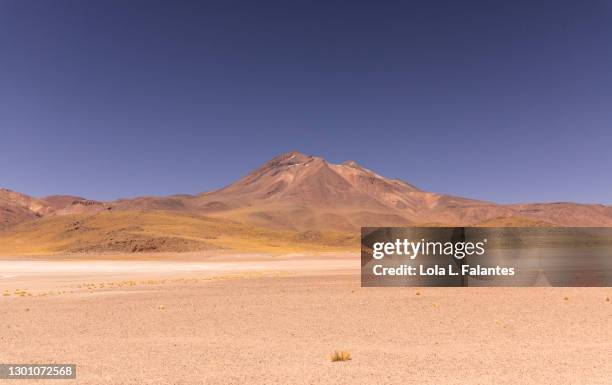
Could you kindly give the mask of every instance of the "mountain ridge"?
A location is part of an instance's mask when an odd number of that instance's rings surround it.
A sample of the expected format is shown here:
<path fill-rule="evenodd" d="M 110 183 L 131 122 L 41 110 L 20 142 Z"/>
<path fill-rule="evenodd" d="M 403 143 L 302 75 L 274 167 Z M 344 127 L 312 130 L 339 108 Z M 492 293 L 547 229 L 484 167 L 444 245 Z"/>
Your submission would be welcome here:
<path fill-rule="evenodd" d="M 59 227 L 54 239 L 65 237 L 76 241 L 74 233 L 65 233 L 75 226 L 83 231 L 83 226 L 66 224 L 69 218 L 79 223 L 101 215 L 125 218 L 121 213 L 129 213 L 131 229 L 144 226 L 149 213 L 162 212 L 177 216 L 188 222 L 195 216 L 205 221 L 209 218 L 219 220 L 229 228 L 238 223 L 251 227 L 247 234 L 259 228 L 298 233 L 319 232 L 327 231 L 356 234 L 361 226 L 445 225 L 452 226 L 474 225 L 595 226 L 612 226 L 612 207 L 598 204 L 582 204 L 567 202 L 518 204 L 506 205 L 425 191 L 405 181 L 384 177 L 352 161 L 336 164 L 328 162 L 322 158 L 293 151 L 275 157 L 236 181 L 222 188 L 194 195 L 179 194 L 161 197 L 146 196 L 105 202 L 67 195 L 59 195 L 37 198 L 6 189 L 0 189 L 0 233 L 35 231 L 37 224 L 57 222 Z M 117 230 L 107 231 L 102 227 L 87 231 L 98 231 L 105 240 L 116 239 Z M 173 237 L 170 241 L 161 230 L 156 230 L 156 239 L 163 239 L 164 248 L 176 244 Z M 195 247 L 193 243 L 179 247 Z M 179 231 L 172 236 L 181 237 Z M 46 231 L 54 231 L 51 225 Z M 190 231 L 185 224 L 184 232 Z"/>

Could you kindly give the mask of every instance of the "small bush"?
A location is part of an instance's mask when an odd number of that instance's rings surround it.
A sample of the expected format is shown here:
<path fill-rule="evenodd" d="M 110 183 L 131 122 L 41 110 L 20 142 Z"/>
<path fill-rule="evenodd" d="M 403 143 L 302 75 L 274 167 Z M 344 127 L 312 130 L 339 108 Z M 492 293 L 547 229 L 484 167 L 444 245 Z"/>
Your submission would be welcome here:
<path fill-rule="evenodd" d="M 333 362 L 343 361 L 347 361 L 351 360 L 351 356 L 349 352 L 343 351 L 336 351 L 330 356 L 330 360 Z"/>

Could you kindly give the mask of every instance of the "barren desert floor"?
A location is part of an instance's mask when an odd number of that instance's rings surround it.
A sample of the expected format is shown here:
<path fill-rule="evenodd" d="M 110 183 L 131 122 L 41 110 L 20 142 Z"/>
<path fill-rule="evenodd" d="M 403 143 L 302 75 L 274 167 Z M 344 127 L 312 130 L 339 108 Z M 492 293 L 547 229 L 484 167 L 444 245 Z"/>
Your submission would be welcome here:
<path fill-rule="evenodd" d="M 328 256 L 324 259 L 294 256 L 277 260 L 268 257 L 228 256 L 220 259 L 160 261 L 58 261 L 7 259 L 0 261 L 0 363 L 77 363 L 77 380 L 0 380 L 0 384 L 209 384 L 587 384 L 611 384 L 612 379 L 612 309 L 612 288 L 360 288 L 358 257 Z M 331 363 L 328 356 L 336 350 L 350 351 L 352 361 Z"/>

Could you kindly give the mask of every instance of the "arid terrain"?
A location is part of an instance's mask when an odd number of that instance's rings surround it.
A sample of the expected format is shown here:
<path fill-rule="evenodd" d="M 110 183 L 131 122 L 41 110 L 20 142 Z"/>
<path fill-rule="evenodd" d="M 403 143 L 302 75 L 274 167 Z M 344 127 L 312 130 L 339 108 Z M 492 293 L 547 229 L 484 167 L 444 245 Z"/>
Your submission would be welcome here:
<path fill-rule="evenodd" d="M 193 254 L 186 260 L 149 260 L 140 268 L 129 262 L 83 261 L 5 260 L 0 265 L 9 277 L 0 278 L 0 320 L 0 362 L 57 363 L 77 363 L 77 380 L 52 380 L 54 384 L 324 384 L 609 384 L 612 377 L 612 303 L 605 299 L 612 297 L 610 288 L 360 288 L 358 272 L 359 262 L 355 255 L 332 254 L 316 257 L 299 255 L 271 258 L 263 256 L 229 255 L 199 259 Z M 350 353 L 351 361 L 332 363 L 328 357 L 336 350 Z M 22 381 L 3 381 L 8 384 L 26 384 Z"/>
<path fill-rule="evenodd" d="M 404 181 L 386 178 L 351 161 L 340 164 L 332 164 L 318 157 L 292 152 L 276 157 L 226 188 L 195 195 L 177 195 L 165 197 L 144 197 L 103 202 L 70 196 L 56 196 L 37 198 L 0 188 L 0 255 L 28 255 L 78 253 L 117 253 L 182 252 L 218 249 L 253 252 L 285 253 L 289 252 L 354 250 L 358 248 L 358 233 L 361 226 L 444 225 L 513 226 L 612 226 L 612 206 L 568 203 L 545 203 L 504 205 L 424 191 Z"/>
<path fill-rule="evenodd" d="M 424 225 L 527 226 L 612 226 L 612 206 L 563 203 L 504 205 L 423 191 L 404 181 L 385 178 L 352 162 L 334 165 L 322 159 L 293 152 L 275 158 L 238 181 L 222 189 L 201 194 L 135 198 L 101 202 L 73 196 L 34 197 L 1 188 L 0 195 L 0 362 L 25 363 L 77 363 L 77 381 L 56 380 L 54 384 L 314 384 L 609 384 L 612 377 L 612 292 L 607 288 L 360 288 L 359 227 L 364 226 Z M 331 362 L 330 355 L 336 351 L 350 353 L 351 361 Z"/>

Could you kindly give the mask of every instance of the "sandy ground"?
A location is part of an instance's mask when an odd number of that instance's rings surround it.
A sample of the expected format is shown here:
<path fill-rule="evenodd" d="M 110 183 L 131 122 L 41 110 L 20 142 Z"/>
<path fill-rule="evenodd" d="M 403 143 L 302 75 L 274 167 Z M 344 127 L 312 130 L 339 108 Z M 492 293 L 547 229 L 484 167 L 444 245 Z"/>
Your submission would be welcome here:
<path fill-rule="evenodd" d="M 149 265 L 145 271 L 128 262 L 88 261 L 61 261 L 43 265 L 13 260 L 0 263 L 0 293 L 9 290 L 10 295 L 0 297 L 0 363 L 77 363 L 77 380 L 0 380 L 0 384 L 261 384 L 612 384 L 612 303 L 605 299 L 612 296 L 611 288 L 493 288 L 361 288 L 358 273 L 359 261 L 354 258 L 336 258 L 325 268 L 320 259 L 294 257 L 274 263 L 269 259 L 246 258 L 225 262 L 223 269 L 203 262 L 172 261 Z M 353 356 L 350 362 L 330 362 L 327 356 L 335 350 L 346 350 Z"/>
<path fill-rule="evenodd" d="M 106 288 L 138 284 L 145 284 L 150 282 L 163 283 L 188 280 L 192 281 L 207 280 L 211 278 L 225 278 L 238 274 L 241 278 L 263 275 L 296 274 L 324 274 L 358 272 L 359 262 L 356 257 L 330 253 L 314 257 L 298 254 L 273 257 L 260 255 L 240 254 L 199 258 L 191 254 L 176 256 L 168 256 L 161 260 L 159 255 L 152 255 L 129 260 L 119 259 L 115 256 L 99 256 L 94 259 L 63 259 L 43 257 L 33 258 L 16 257 L 0 259 L 0 296 L 5 292 L 13 294 L 16 289 L 29 295 L 39 296 L 61 292 L 73 292 L 84 285 L 93 286 L 98 290 L 101 283 Z"/>

